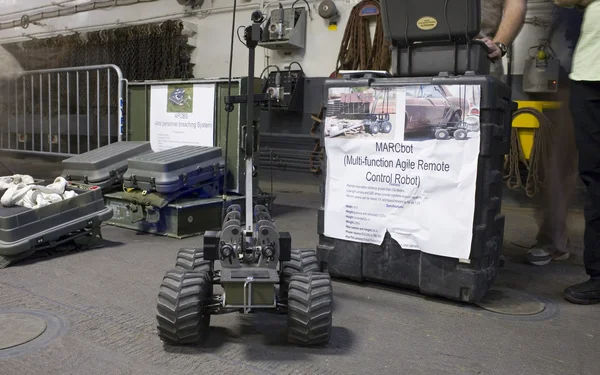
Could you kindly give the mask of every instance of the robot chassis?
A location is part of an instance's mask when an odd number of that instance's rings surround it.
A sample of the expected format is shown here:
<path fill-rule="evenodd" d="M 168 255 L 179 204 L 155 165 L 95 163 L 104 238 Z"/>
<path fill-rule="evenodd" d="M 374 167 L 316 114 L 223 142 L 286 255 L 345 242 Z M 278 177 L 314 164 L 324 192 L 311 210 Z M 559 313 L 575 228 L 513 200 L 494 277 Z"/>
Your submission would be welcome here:
<path fill-rule="evenodd" d="M 255 94 L 252 82 L 248 86 L 247 96 L 227 97 L 226 104 L 228 111 L 233 110 L 233 103 L 247 103 L 247 123 L 252 130 L 245 132 L 246 186 L 246 199 L 245 226 L 242 225 L 242 208 L 238 205 L 232 205 L 227 209 L 220 232 L 205 232 L 203 248 L 181 249 L 178 254 L 175 268 L 167 272 L 160 287 L 157 304 L 157 328 L 160 339 L 167 344 L 176 345 L 194 344 L 203 341 L 208 335 L 211 315 L 238 312 L 245 314 L 256 311 L 265 310 L 288 314 L 288 341 L 298 345 L 323 345 L 329 343 L 332 327 L 332 284 L 329 274 L 320 272 L 315 249 L 292 249 L 290 233 L 278 232 L 266 207 L 261 205 L 252 207 L 252 166 L 255 143 L 253 139 L 256 128 L 253 111 L 255 102 L 268 99 Z M 252 25 L 246 28 L 244 37 L 249 51 L 249 78 L 254 76 L 255 49 L 260 39 L 263 16 L 258 10 L 252 14 Z M 222 295 L 213 291 L 215 284 L 223 289 Z M 214 267 L 218 262 L 220 270 Z"/>

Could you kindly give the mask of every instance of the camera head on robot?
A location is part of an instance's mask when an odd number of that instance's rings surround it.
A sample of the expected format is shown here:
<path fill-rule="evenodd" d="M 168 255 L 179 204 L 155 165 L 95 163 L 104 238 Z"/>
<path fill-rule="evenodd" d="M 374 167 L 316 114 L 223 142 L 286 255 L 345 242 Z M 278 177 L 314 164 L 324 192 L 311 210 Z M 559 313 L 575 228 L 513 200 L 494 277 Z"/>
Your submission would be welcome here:
<path fill-rule="evenodd" d="M 251 20 L 255 23 L 257 23 L 261 24 L 264 20 L 265 19 L 264 14 L 259 10 L 257 10 L 253 12 L 251 16 Z"/>

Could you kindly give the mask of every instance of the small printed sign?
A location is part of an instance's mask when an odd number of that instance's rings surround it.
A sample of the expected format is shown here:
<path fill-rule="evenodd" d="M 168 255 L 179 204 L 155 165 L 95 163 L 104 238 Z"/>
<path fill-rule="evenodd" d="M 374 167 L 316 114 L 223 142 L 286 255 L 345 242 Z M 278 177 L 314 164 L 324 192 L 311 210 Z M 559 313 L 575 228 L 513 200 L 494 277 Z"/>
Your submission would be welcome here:
<path fill-rule="evenodd" d="M 436 28 L 438 23 L 436 19 L 432 17 L 421 17 L 417 22 L 417 27 L 422 30 L 426 30 L 427 31 Z"/>
<path fill-rule="evenodd" d="M 177 84 L 152 86 L 151 95 L 150 128 L 150 137 L 152 149 L 156 152 L 184 145 L 214 146 L 214 110 L 216 87 L 214 83 L 205 84 Z"/>

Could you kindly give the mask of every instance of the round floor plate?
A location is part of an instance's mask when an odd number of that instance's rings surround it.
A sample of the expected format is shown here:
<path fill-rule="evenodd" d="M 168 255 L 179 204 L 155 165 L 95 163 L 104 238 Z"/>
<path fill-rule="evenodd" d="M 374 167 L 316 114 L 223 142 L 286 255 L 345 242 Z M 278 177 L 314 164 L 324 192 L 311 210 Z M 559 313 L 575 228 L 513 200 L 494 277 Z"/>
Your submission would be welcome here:
<path fill-rule="evenodd" d="M 47 327 L 45 320 L 41 318 L 28 314 L 10 313 L 0 313 L 0 350 L 6 349 L 18 346 L 34 340 L 44 333 Z"/>
<path fill-rule="evenodd" d="M 484 298 L 476 304 L 483 309 L 496 313 L 510 315 L 526 316 L 540 314 L 545 310 L 546 304 L 531 295 L 507 288 L 493 287 L 495 288 L 490 289 Z"/>

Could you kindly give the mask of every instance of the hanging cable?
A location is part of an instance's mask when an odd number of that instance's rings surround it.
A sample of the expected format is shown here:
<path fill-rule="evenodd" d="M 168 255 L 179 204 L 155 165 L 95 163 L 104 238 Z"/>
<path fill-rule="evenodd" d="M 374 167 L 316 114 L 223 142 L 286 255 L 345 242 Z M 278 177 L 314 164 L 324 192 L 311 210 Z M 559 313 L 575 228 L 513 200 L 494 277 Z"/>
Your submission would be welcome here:
<path fill-rule="evenodd" d="M 307 0 L 297 0 L 292 4 L 292 8 L 295 8 L 295 6 L 299 1 L 303 1 L 306 5 L 308 9 L 309 18 L 312 20 L 312 12 L 309 4 Z"/>
<path fill-rule="evenodd" d="M 360 15 L 362 8 L 367 5 L 375 6 L 380 9 L 379 1 L 375 0 L 363 0 L 353 8 L 348 20 L 340 48 L 336 65 L 336 75 L 341 70 L 389 70 L 391 59 L 390 46 L 388 41 L 384 37 L 381 14 L 377 16 L 377 20 L 374 40 L 371 44 L 369 22 L 368 18 Z"/>
<path fill-rule="evenodd" d="M 277 69 L 278 72 L 281 72 L 280 68 L 278 66 L 274 65 L 269 65 L 264 68 L 259 77 L 259 79 L 263 79 L 262 78 L 264 74 L 264 73 L 268 71 L 268 69 L 273 68 Z"/>
<path fill-rule="evenodd" d="M 299 62 L 295 61 L 291 62 L 288 66 L 288 69 L 291 70 L 291 66 L 293 65 L 297 65 L 302 73 L 303 75 L 304 73 L 304 71 L 302 66 Z"/>
<path fill-rule="evenodd" d="M 246 43 L 243 41 L 239 33 L 240 29 L 244 29 L 246 27 L 244 26 L 239 26 L 236 31 L 237 37 L 241 44 L 242 44 L 246 47 L 247 47 Z"/>
<path fill-rule="evenodd" d="M 541 112 L 533 108 L 523 108 L 514 112 L 513 119 L 523 114 L 528 114 L 534 116 L 539 122 L 540 126 L 535 131 L 533 144 L 530 155 L 529 160 L 525 158 L 523 147 L 519 140 L 519 136 L 517 128 L 512 128 L 511 135 L 511 145 L 509 154 L 505 160 L 505 170 L 507 174 L 505 177 L 507 186 L 512 190 L 523 189 L 528 197 L 534 197 L 545 183 L 546 179 L 545 172 L 549 166 L 551 154 L 551 144 L 555 125 Z M 523 180 L 521 166 L 526 167 L 527 175 L 524 183 Z"/>

